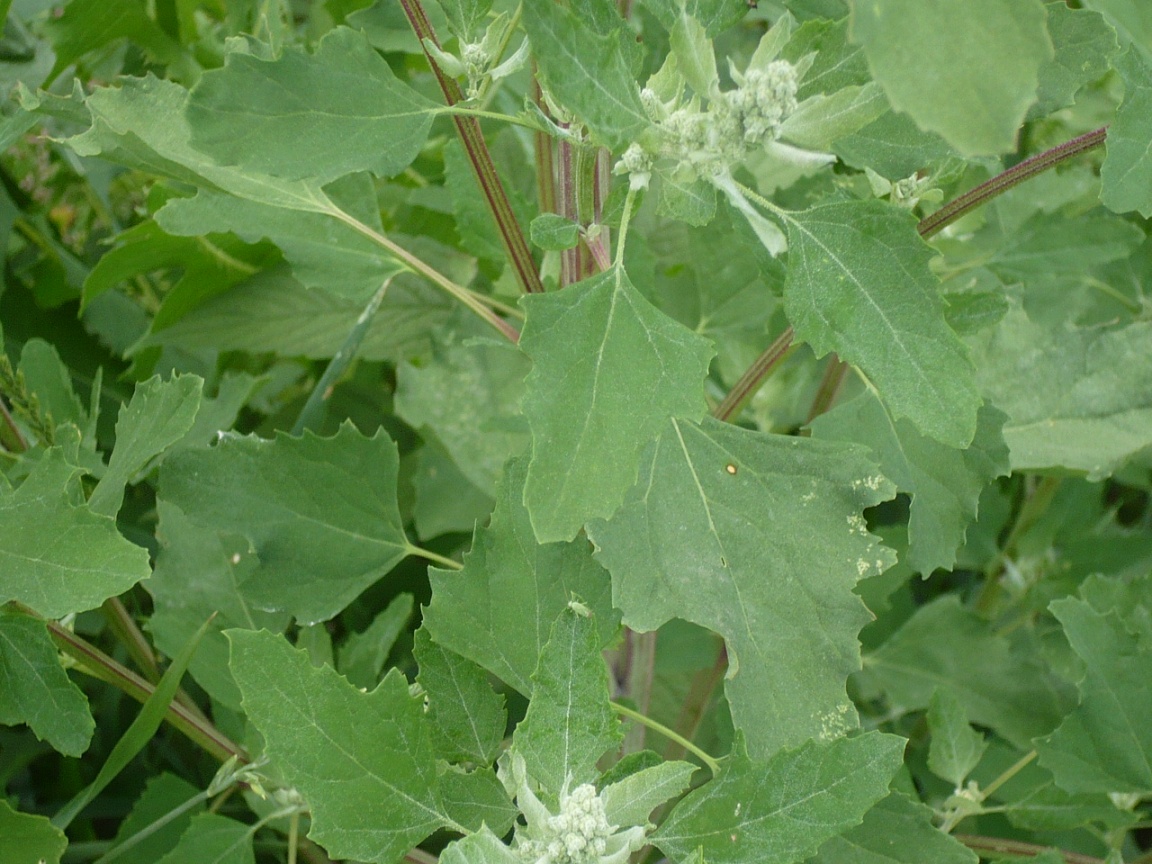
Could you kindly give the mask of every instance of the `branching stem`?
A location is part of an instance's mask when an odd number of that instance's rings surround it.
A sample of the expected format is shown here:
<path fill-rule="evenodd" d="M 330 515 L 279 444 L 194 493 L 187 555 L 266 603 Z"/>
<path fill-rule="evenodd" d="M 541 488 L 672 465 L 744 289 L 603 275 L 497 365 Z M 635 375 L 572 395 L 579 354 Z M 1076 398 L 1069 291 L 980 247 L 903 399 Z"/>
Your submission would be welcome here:
<path fill-rule="evenodd" d="M 718 775 L 720 769 L 719 762 L 693 743 L 674 731 L 641 713 L 616 702 L 611 702 L 611 709 L 622 716 L 640 723 L 673 741 L 699 758 L 709 769 L 714 776 Z"/>

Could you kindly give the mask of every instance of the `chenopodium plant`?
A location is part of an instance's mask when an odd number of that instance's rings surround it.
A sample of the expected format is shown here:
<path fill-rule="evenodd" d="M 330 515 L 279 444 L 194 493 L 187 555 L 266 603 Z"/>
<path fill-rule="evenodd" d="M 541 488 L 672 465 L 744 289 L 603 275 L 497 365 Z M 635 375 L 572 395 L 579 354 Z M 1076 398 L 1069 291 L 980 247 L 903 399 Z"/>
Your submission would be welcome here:
<path fill-rule="evenodd" d="M 402 3 L 328 4 L 297 31 L 288 17 L 253 13 L 248 33 L 227 30 L 243 17 L 201 8 L 177 22 L 198 50 L 170 46 L 141 8 L 130 14 L 151 72 L 72 93 L 22 79 L 5 130 L 41 124 L 83 164 L 114 163 L 149 189 L 142 215 L 83 276 L 84 323 L 149 374 L 121 408 L 107 462 L 97 448 L 99 387 L 85 408 L 48 343 L 31 339 L 2 378 L 16 441 L 0 497 L 6 521 L 0 631 L 43 674 L 18 677 L 2 713 L 72 757 L 86 751 L 94 725 L 83 695 L 58 666 L 55 644 L 136 695 L 155 693 L 67 628 L 72 615 L 101 606 L 130 646 L 148 642 L 117 597 L 146 589 L 147 630 L 159 651 L 187 659 L 207 711 L 171 706 L 166 717 L 228 768 L 214 787 L 272 791 L 272 806 L 248 796 L 257 823 L 200 813 L 164 848 L 170 862 L 221 850 L 249 861 L 255 831 L 309 818 L 308 837 L 336 858 L 395 862 L 425 843 L 446 861 L 587 864 L 660 854 L 677 862 L 970 861 L 1000 840 L 951 830 L 980 816 L 1029 854 L 1054 841 L 1124 861 L 1152 787 L 1145 617 L 1151 601 L 1146 558 L 1064 553 L 1148 538 L 1093 483 L 1115 476 L 1109 495 L 1146 492 L 1152 370 L 1145 293 L 1149 251 L 1143 218 L 1152 217 L 1148 46 L 1129 16 L 1035 0 L 783 2 L 753 13 L 739 0 L 612 4 L 604 0 Z M 51 820 L 0 804 L 0 828 L 18 830 L 36 856 L 57 861 L 84 797 Z M 65 66 L 82 60 L 95 5 L 75 0 L 46 31 Z M 436 564 L 408 663 L 386 663 L 415 606 L 409 586 L 419 561 Z M 155 533 L 155 560 L 118 531 L 126 489 L 156 482 L 137 535 Z M 337 397 L 372 382 L 371 435 L 349 422 Z M 139 305 L 122 283 L 159 267 L 183 272 Z M 1108 140 L 1102 163 L 1071 162 Z M 257 415 L 262 435 L 227 431 Z M 193 656 L 190 639 L 215 614 Z"/>

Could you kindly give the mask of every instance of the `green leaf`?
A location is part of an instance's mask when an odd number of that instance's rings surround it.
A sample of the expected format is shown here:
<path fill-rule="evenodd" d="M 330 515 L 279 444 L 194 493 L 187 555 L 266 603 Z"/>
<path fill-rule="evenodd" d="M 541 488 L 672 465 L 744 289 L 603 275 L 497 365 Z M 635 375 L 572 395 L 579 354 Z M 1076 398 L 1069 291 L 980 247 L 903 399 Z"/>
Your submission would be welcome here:
<path fill-rule="evenodd" d="M 952 783 L 956 789 L 962 788 L 966 779 L 979 762 L 987 746 L 983 736 L 969 725 L 964 707 L 959 697 L 951 690 L 939 687 L 932 695 L 927 715 L 927 721 L 931 737 L 928 761 L 929 768 L 938 776 Z"/>
<path fill-rule="evenodd" d="M 931 809 L 901 794 L 893 793 L 882 800 L 866 813 L 862 823 L 827 841 L 807 864 L 922 864 L 929 861 L 933 864 L 977 864 L 978 856 L 957 840 L 941 831 L 934 823 L 935 815 Z"/>
<path fill-rule="evenodd" d="M 613 579 L 615 601 L 629 627 L 645 633 L 676 616 L 719 632 L 726 639 L 730 672 L 725 686 L 736 727 L 743 731 L 757 759 L 815 736 L 833 738 L 856 726 L 856 712 L 844 689 L 846 678 L 859 667 L 857 634 L 870 616 L 852 589 L 859 579 L 890 567 L 894 557 L 868 534 L 861 513 L 867 507 L 891 497 L 893 490 L 860 447 L 752 432 L 709 419 L 699 425 L 673 420 L 646 456 L 640 479 L 611 521 L 591 523 L 588 531 Z"/>
<path fill-rule="evenodd" d="M 699 849 L 710 864 L 791 864 L 813 854 L 824 841 L 859 823 L 870 807 L 887 794 L 889 784 L 902 762 L 905 739 L 873 732 L 855 738 L 832 741 L 809 741 L 797 749 L 780 751 L 765 762 L 751 762 L 739 743 L 718 778 L 682 799 L 650 841 L 675 860 L 689 861 Z"/>
<path fill-rule="evenodd" d="M 14 810 L 6 800 L 0 799 L 0 837 L 4 837 L 5 864 L 60 864 L 61 857 L 69 844 L 63 832 L 42 816 L 23 813 Z"/>
<path fill-rule="evenodd" d="M 201 813 L 194 817 L 174 848 L 155 864 L 254 864 L 255 859 L 252 845 L 253 831 L 247 824 L 213 813 Z"/>
<path fill-rule="evenodd" d="M 821 93 L 833 93 L 846 87 L 866 85 L 871 79 L 862 47 L 849 41 L 849 20 L 841 14 L 825 15 L 806 22 L 795 31 L 781 52 L 781 57 L 795 65 L 811 55 L 811 65 L 801 81 L 797 96 L 802 100 Z M 835 21 L 820 19 L 833 17 L 840 19 Z"/>
<path fill-rule="evenodd" d="M 122 408 L 116 424 L 116 445 L 110 458 L 107 470 L 89 499 L 89 507 L 95 513 L 112 517 L 119 511 L 126 485 L 155 457 L 161 454 L 171 445 L 181 440 L 192 427 L 201 403 L 203 380 L 195 375 L 175 375 L 166 382 L 157 376 L 137 386 L 129 403 Z"/>
<path fill-rule="evenodd" d="M 93 513 L 87 506 L 77 506 L 59 478 L 74 478 L 81 471 L 65 462 L 61 448 L 50 448 L 21 486 L 13 492 L 0 483 L 0 522 L 6 529 L 0 532 L 0 602 L 19 600 L 47 618 L 58 619 L 70 613 L 96 608 L 106 599 L 120 594 L 151 574 L 146 550 L 127 541 L 117 530 L 114 519 Z"/>
<path fill-rule="evenodd" d="M 578 244 L 580 227 L 577 223 L 558 214 L 550 213 L 544 213 L 532 220 L 530 227 L 530 235 L 532 243 L 539 248 L 546 251 L 560 251 L 573 248 Z"/>
<path fill-rule="evenodd" d="M 980 398 L 973 380 L 974 371 L 963 344 L 946 323 L 937 280 L 927 265 L 934 254 L 915 231 L 915 220 L 904 210 L 876 201 L 832 203 L 785 216 L 789 238 L 789 257 L 785 296 L 787 314 L 799 338 L 809 343 L 818 356 L 834 350 L 845 361 L 859 367 L 897 417 L 908 417 L 924 435 L 961 449 L 971 442 L 976 429 Z"/>
<path fill-rule="evenodd" d="M 998 248 L 986 260 L 986 266 L 1007 282 L 1020 281 L 1027 283 L 1046 276 L 1065 276 L 1069 273 L 1081 273 L 1107 263 L 1128 258 L 1144 241 L 1144 233 L 1129 221 L 1100 210 L 1073 220 L 1061 214 L 1037 214 L 1004 235 Z"/>
<path fill-rule="evenodd" d="M 702 385 L 713 350 L 710 343 L 665 316 L 638 293 L 622 270 L 612 270 L 558 292 L 523 297 L 527 318 L 519 344 L 535 365 L 527 380 L 523 409 L 532 431 L 533 447 L 524 497 L 537 538 L 542 541 L 571 540 L 588 519 L 611 516 L 635 480 L 641 451 L 670 416 L 698 419 L 704 412 Z"/>
<path fill-rule="evenodd" d="M 981 491 L 996 477 L 1008 474 L 1008 453 L 1000 431 L 1006 417 L 997 410 L 984 405 L 979 412 L 977 433 L 970 447 L 960 451 L 923 436 L 906 420 L 893 421 L 884 407 L 872 394 L 866 393 L 818 418 L 812 425 L 813 435 L 821 439 L 861 442 L 872 448 L 883 474 L 912 496 L 907 563 L 915 570 L 928 576 L 937 568 L 952 569 L 969 525 L 975 521 Z"/>
<path fill-rule="evenodd" d="M 80 156 L 102 156 L 106 159 L 153 174 L 159 174 L 189 185 L 223 191 L 244 199 L 306 212 L 331 213 L 334 207 L 317 183 L 289 180 L 230 166 L 222 166 L 190 144 L 192 132 L 186 116 L 188 91 L 176 84 L 149 77 L 125 80 L 116 88 L 100 88 L 84 101 L 92 117 L 92 128 L 66 142 Z"/>
<path fill-rule="evenodd" d="M 509 798 L 508 793 L 492 768 L 479 768 L 466 772 L 461 767 L 441 764 L 439 783 L 441 797 L 446 813 L 454 820 L 470 832 L 479 831 L 485 826 L 504 834 L 512 829 L 519 811 Z"/>
<path fill-rule="evenodd" d="M 524 355 L 508 344 L 493 341 L 485 337 L 469 340 L 465 333 L 474 329 L 471 325 L 465 332 L 444 330 L 437 332 L 432 357 L 417 363 L 403 363 L 398 367 L 395 400 L 395 412 L 414 428 L 423 433 L 430 430 L 451 456 L 458 470 L 478 489 L 491 497 L 506 460 L 527 448 L 528 438 L 526 425 L 520 411 L 524 375 L 529 371 Z"/>
<path fill-rule="evenodd" d="M 112 849 L 117 850 L 114 860 L 119 864 L 154 864 L 168 851 L 174 848 L 180 837 L 188 827 L 194 814 L 203 810 L 205 806 L 202 793 L 194 786 L 172 773 L 162 772 L 149 780 L 144 790 L 132 805 L 132 810 L 120 824 Z M 180 813 L 144 838 L 123 851 L 119 851 L 126 842 L 186 805 L 191 799 L 199 799 L 193 808 Z"/>
<path fill-rule="evenodd" d="M 211 622 L 207 620 L 174 657 L 133 721 L 116 742 L 93 781 L 74 796 L 52 819 L 52 823 L 62 829 L 66 829 L 80 812 L 100 794 L 140 753 L 151 740 L 165 718 L 189 663 Z"/>
<path fill-rule="evenodd" d="M 543 82 L 560 103 L 586 124 L 596 139 L 615 152 L 622 151 L 652 125 L 640 100 L 639 89 L 629 63 L 625 40 L 634 39 L 631 29 L 624 27 L 612 33 L 600 34 L 569 9 L 554 3 L 530 3 L 525 5 L 523 21 Z"/>
<path fill-rule="evenodd" d="M 604 804 L 606 817 L 610 824 L 625 826 L 645 824 L 654 809 L 686 791 L 697 766 L 690 763 L 678 761 L 668 761 L 640 770 L 604 787 L 600 797 Z"/>
<path fill-rule="evenodd" d="M 386 61 L 371 46 L 362 32 L 339 26 L 325 34 L 313 55 L 291 46 L 275 59 L 262 57 L 241 40 L 232 40 L 223 68 L 205 72 L 190 96 L 187 111 L 193 146 L 223 165 L 234 166 L 245 171 L 294 179 L 314 179 L 323 184 L 350 173 L 367 170 L 381 176 L 395 176 L 409 165 L 425 142 L 437 105 L 397 79 Z"/>
<path fill-rule="evenodd" d="M 176 323 L 146 337 L 144 344 L 195 350 L 267 352 L 310 358 L 327 358 L 335 355 L 364 309 L 364 301 L 308 289 L 293 277 L 286 267 L 280 266 L 260 273 L 200 306 Z M 392 282 L 357 354 L 363 359 L 405 359 L 431 351 L 431 332 L 435 326 L 448 320 L 454 308 L 446 296 L 419 278 L 400 275 Z"/>
<path fill-rule="evenodd" d="M 804 148 L 814 150 L 827 150 L 835 141 L 848 136 L 867 126 L 888 111 L 887 102 L 877 84 L 871 82 L 864 86 L 847 87 L 827 96 L 821 95 L 814 96 L 800 104 L 797 110 L 788 116 L 781 127 L 781 137 Z"/>
<path fill-rule="evenodd" d="M 270 441 L 228 434 L 211 450 L 180 452 L 164 462 L 159 497 L 181 508 L 194 525 L 246 538 L 260 564 L 240 586 L 246 600 L 259 608 L 288 612 L 304 624 L 331 619 L 367 587 L 393 568 L 409 551 L 396 501 L 397 449 L 382 432 L 368 439 L 347 422 L 333 438 L 320 438 L 307 431 L 301 439 L 280 435 Z"/>
<path fill-rule="evenodd" d="M 173 198 L 156 215 L 157 222 L 172 235 L 197 237 L 214 232 L 231 231 L 251 243 L 267 237 L 282 250 L 296 277 L 309 288 L 320 289 L 338 297 L 353 299 L 362 307 L 383 282 L 405 268 L 374 240 L 329 213 L 306 212 L 243 199 L 210 190 L 201 190 L 194 198 Z M 381 233 L 379 206 L 369 175 L 357 174 L 335 181 L 324 190 L 334 204 L 371 230 Z"/>
<path fill-rule="evenodd" d="M 69 678 L 60 663 L 58 651 L 51 639 L 44 621 L 18 612 L 0 608 L 0 723 L 7 725 L 26 723 L 39 739 L 46 741 L 64 755 L 78 757 L 88 748 L 95 726 L 85 695 Z"/>
<path fill-rule="evenodd" d="M 477 26 L 485 20 L 492 6 L 492 0 L 443 0 L 440 4 L 447 18 L 450 29 L 462 42 L 467 41 Z"/>
<path fill-rule="evenodd" d="M 747 14 L 748 8 L 746 0 L 644 0 L 644 5 L 658 17 L 666 29 L 672 30 L 682 15 L 687 15 L 704 25 L 709 37 L 718 35 L 739 21 Z"/>
<path fill-rule="evenodd" d="M 1140 0 L 1086 0 L 1084 5 L 1103 14 L 1122 35 L 1126 44 L 1129 41 L 1152 60 L 1152 10 Z"/>
<path fill-rule="evenodd" d="M 413 514 L 417 536 L 422 541 L 447 533 L 472 531 L 478 522 L 486 521 L 494 505 L 493 497 L 473 485 L 434 434 L 427 432 L 422 435 L 425 444 L 417 454 L 412 480 L 416 499 Z"/>
<path fill-rule="evenodd" d="M 946 687 L 959 696 L 969 721 L 990 727 L 1021 748 L 1030 750 L 1032 738 L 1052 731 L 1068 708 L 1069 696 L 1066 685 L 1041 664 L 1040 659 L 1004 637 L 995 634 L 989 624 L 962 606 L 956 595 L 947 595 L 920 607 L 906 623 L 875 652 L 867 656 L 864 663 L 868 676 L 885 689 L 889 702 L 906 710 L 927 709 L 937 687 Z"/>
<path fill-rule="evenodd" d="M 97 0 L 72 0 L 64 8 L 59 16 L 49 19 L 45 28 L 56 54 L 56 61 L 50 76 L 54 78 L 85 54 L 124 39 L 143 49 L 155 60 L 161 63 L 172 63 L 178 60 L 183 52 L 181 45 L 165 32 L 149 15 L 145 4 L 139 0 L 124 0 L 112 4 Z"/>
<path fill-rule="evenodd" d="M 363 689 L 372 689 L 377 685 L 389 654 L 400 635 L 405 630 L 413 610 L 414 601 L 413 594 L 403 593 L 398 595 L 378 614 L 364 631 L 350 634 L 341 645 L 337 658 L 336 668 L 353 685 Z"/>
<path fill-rule="evenodd" d="M 1084 85 L 1097 80 L 1109 71 L 1112 60 L 1119 50 L 1115 31 L 1102 16 L 1087 9 L 1073 9 L 1061 0 L 1052 0 L 1045 4 L 1049 31 L 1055 50 L 1055 57 L 1040 68 L 1038 101 L 1029 112 L 1029 116 L 1044 116 L 1072 104 L 1077 91 Z"/>
<path fill-rule="evenodd" d="M 1053 58 L 1053 48 L 1046 27 L 1045 9 L 1040 0 L 969 0 L 962 5 L 942 0 L 860 0 L 852 7 L 851 38 L 863 46 L 873 76 L 881 83 L 894 109 L 909 113 L 921 128 L 938 133 L 960 152 L 969 156 L 994 155 L 1014 150 L 1017 130 L 1036 99 L 1040 70 Z"/>
<path fill-rule="evenodd" d="M 618 623 L 613 615 L 608 574 L 592 559 L 590 543 L 582 539 L 569 543 L 537 544 L 527 512 L 522 502 L 526 470 L 525 460 L 510 461 L 497 492 L 497 503 L 488 526 L 477 528 L 472 551 L 465 556 L 464 569 L 458 572 L 430 569 L 433 599 L 424 612 L 424 624 L 436 643 L 482 666 L 526 696 L 532 691 L 530 680 L 552 625 L 573 595 L 594 610 L 601 647 L 614 637 Z"/>
<path fill-rule="evenodd" d="M 1037 742 L 1041 764 L 1053 772 L 1057 784 L 1072 793 L 1137 793 L 1143 796 L 1152 790 L 1152 730 L 1146 720 L 1152 713 L 1152 693 L 1145 684 L 1152 673 L 1152 653 L 1145 635 L 1128 626 L 1116 609 L 1102 614 L 1084 599 L 1068 598 L 1052 602 L 1050 609 L 1063 626 L 1070 645 L 1084 663 L 1085 675 L 1079 686 L 1081 701 L 1052 735 Z M 1146 630 L 1146 621 L 1142 620 L 1139 630 Z M 1146 604 L 1139 614 L 1144 620 Z M 1142 598 L 1147 604 L 1148 590 Z"/>
<path fill-rule="evenodd" d="M 181 275 L 163 300 L 157 315 L 157 327 L 170 323 L 205 300 L 248 278 L 273 259 L 276 251 L 266 244 L 253 247 L 225 234 L 189 237 L 168 235 L 152 220 L 138 223 L 115 237 L 116 245 L 99 259 L 85 280 L 82 308 L 88 308 L 95 299 L 129 279 L 158 270 L 179 270 Z"/>
<path fill-rule="evenodd" d="M 20 353 L 19 371 L 24 377 L 27 388 L 38 397 L 42 414 L 50 415 L 54 428 L 70 422 L 90 436 L 94 430 L 87 412 L 72 388 L 72 374 L 54 346 L 39 338 L 32 338 L 25 343 Z"/>
<path fill-rule="evenodd" d="M 596 626 L 588 609 L 569 605 L 555 621 L 548 641 L 541 651 L 538 666 L 532 677 L 533 687 L 527 714 L 514 731 L 512 746 L 524 759 L 528 775 L 550 793 L 558 796 L 562 790 L 593 782 L 598 775 L 595 762 L 608 750 L 619 744 L 623 737 L 619 722 L 611 710 L 607 667 L 601 653 Z"/>
<path fill-rule="evenodd" d="M 283 612 L 267 612 L 255 607 L 244 592 L 244 584 L 259 564 L 246 538 L 195 524 L 179 507 L 162 499 L 157 505 L 160 519 L 157 534 L 160 544 L 153 576 L 146 584 L 155 609 L 147 625 L 159 649 L 170 654 L 175 654 L 210 615 L 216 615 L 189 667 L 190 674 L 216 701 L 234 710 L 240 710 L 240 693 L 227 667 L 228 645 L 221 632 L 230 627 L 283 631 L 291 617 Z"/>
<path fill-rule="evenodd" d="M 1081 329 L 1068 326 L 1041 327 L 1016 305 L 995 328 L 976 334 L 969 341 L 979 367 L 978 381 L 987 399 L 1010 415 L 1003 429 L 1013 470 L 1061 469 L 1086 473 L 1091 480 L 1110 475 L 1130 457 L 1152 444 L 1152 358 L 1146 350 L 1152 335 L 1152 324 L 1144 322 Z"/>
<path fill-rule="evenodd" d="M 908 177 L 922 170 L 929 171 L 935 164 L 955 154 L 949 144 L 937 135 L 919 129 L 907 115 L 889 111 L 855 133 L 833 143 L 832 150 L 847 164 L 860 169 L 868 167 L 890 180 L 897 180 Z"/>
<path fill-rule="evenodd" d="M 288 783 L 294 785 L 309 804 L 313 820 L 310 836 L 335 857 L 390 864 L 441 826 L 456 827 L 447 819 L 439 795 L 434 756 L 420 701 L 410 696 L 404 675 L 393 669 L 373 692 L 361 693 L 328 666 L 314 667 L 305 653 L 294 649 L 282 638 L 264 631 L 232 630 L 226 634 L 232 645 L 231 669 L 242 692 L 246 712 L 266 742 L 266 752 Z"/>
<path fill-rule="evenodd" d="M 1147 219 L 1152 216 L 1152 160 L 1148 145 L 1152 131 L 1152 62 L 1147 55 L 1130 50 L 1118 58 L 1115 65 L 1125 84 L 1124 99 L 1108 132 L 1106 142 L 1106 156 L 1101 171 L 1101 199 L 1108 208 L 1119 213 L 1137 211 Z"/>
<path fill-rule="evenodd" d="M 428 713 L 436 732 L 437 749 L 440 756 L 451 761 L 469 761 L 481 766 L 491 765 L 498 754 L 507 724 L 504 698 L 494 692 L 488 682 L 487 675 L 481 667 L 433 642 L 425 628 L 416 631 L 413 653 L 421 670 L 417 680 L 428 696 L 429 704 Z"/>

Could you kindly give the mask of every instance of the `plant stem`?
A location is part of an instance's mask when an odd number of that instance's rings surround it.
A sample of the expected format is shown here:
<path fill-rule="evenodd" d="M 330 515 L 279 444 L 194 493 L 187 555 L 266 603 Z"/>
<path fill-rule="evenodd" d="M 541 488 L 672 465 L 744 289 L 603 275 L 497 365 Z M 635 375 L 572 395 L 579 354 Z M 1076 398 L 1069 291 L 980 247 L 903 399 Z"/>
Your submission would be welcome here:
<path fill-rule="evenodd" d="M 976 187 L 945 205 L 918 223 L 917 229 L 924 238 L 930 237 L 969 212 L 1013 187 L 1059 164 L 1099 146 L 1105 142 L 1107 130 L 1106 125 L 1027 159 Z"/>
<path fill-rule="evenodd" d="M 454 560 L 427 549 L 413 545 L 408 545 L 408 553 L 420 557 L 447 569 L 458 570 L 463 570 L 463 564 Z"/>
<path fill-rule="evenodd" d="M 330 396 L 336 382 L 350 365 L 374 318 L 394 277 L 389 277 L 374 294 L 364 309 L 341 346 L 331 359 L 309 396 L 291 431 L 294 436 L 302 435 L 305 429 L 313 429 L 319 426 L 324 416 L 324 404 Z"/>
<path fill-rule="evenodd" d="M 719 762 L 694 744 L 667 727 L 639 712 L 613 701 L 609 704 L 613 710 L 620 715 L 642 724 L 682 746 L 686 750 L 699 758 L 709 769 L 715 777 L 720 771 Z"/>
<path fill-rule="evenodd" d="M 11 435 L 17 452 L 25 452 L 28 448 L 28 444 L 26 440 L 14 420 L 3 398 L 0 398 L 0 418 L 2 418 L 5 426 Z"/>
<path fill-rule="evenodd" d="M 116 687 L 143 704 L 155 690 L 154 686 L 103 652 L 54 621 L 45 620 L 49 634 L 64 653 L 78 661 L 79 669 Z M 197 716 L 180 703 L 172 702 L 168 707 L 165 719 L 194 742 L 222 762 L 233 756 L 247 762 L 249 758 L 245 750 L 230 740 L 204 718 Z M 35 611 L 19 603 L 13 603 L 15 607 L 30 615 L 36 616 Z"/>
<path fill-rule="evenodd" d="M 1014 855 L 1035 857 L 1054 848 L 1040 845 L 1005 839 L 977 835 L 955 834 L 953 837 L 970 849 L 982 853 L 986 852 L 995 855 Z M 1063 850 L 1055 849 L 1068 864 L 1105 864 L 1103 859 Z"/>
<path fill-rule="evenodd" d="M 387 250 L 412 271 L 425 277 L 443 289 L 500 332 L 513 343 L 518 343 L 519 333 L 514 326 L 505 321 L 488 308 L 475 293 L 457 284 L 423 261 L 379 232 L 356 219 L 333 204 L 325 212 L 372 240 Z"/>
<path fill-rule="evenodd" d="M 727 656 L 726 649 L 722 642 L 718 649 L 716 659 L 709 669 L 699 671 L 693 676 L 693 680 L 678 717 L 676 726 L 680 734 L 686 739 L 694 739 L 697 735 L 713 693 L 720 682 L 727 668 Z M 678 758 L 683 753 L 670 746 L 665 749 L 665 757 L 669 759 Z"/>
<path fill-rule="evenodd" d="M 722 421 L 730 422 L 736 418 L 749 399 L 756 393 L 772 370 L 787 357 L 793 347 L 794 330 L 789 325 L 760 355 L 745 372 L 723 400 L 713 411 L 713 416 Z"/>
<path fill-rule="evenodd" d="M 830 357 L 807 417 L 806 424 L 810 424 L 815 418 L 828 411 L 834 402 L 847 376 L 849 365 L 843 362 L 834 352 Z"/>
<path fill-rule="evenodd" d="M 1036 750 L 1032 750 L 1007 769 L 980 792 L 986 799 L 1007 782 L 1015 776 L 1029 764 L 1037 758 L 1038 754 Z"/>
<path fill-rule="evenodd" d="M 523 290 L 527 293 L 541 293 L 544 289 L 523 232 L 516 219 L 484 138 L 478 119 L 473 116 L 454 116 L 453 121 L 483 195 L 495 220 L 503 245 Z M 435 32 L 419 0 L 400 0 L 400 4 L 421 45 L 425 39 L 440 47 Z M 428 51 L 424 49 L 425 56 L 437 80 L 448 106 L 451 107 L 464 100 L 463 93 L 455 79 L 445 74 Z"/>

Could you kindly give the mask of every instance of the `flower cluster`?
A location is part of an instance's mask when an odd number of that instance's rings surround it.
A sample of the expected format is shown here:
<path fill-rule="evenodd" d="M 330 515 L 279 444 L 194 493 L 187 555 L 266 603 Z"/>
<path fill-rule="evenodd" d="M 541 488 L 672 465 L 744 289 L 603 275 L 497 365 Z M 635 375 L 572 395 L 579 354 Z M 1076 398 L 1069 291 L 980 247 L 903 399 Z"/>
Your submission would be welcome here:
<path fill-rule="evenodd" d="M 641 90 L 641 102 L 655 126 L 654 144 L 632 144 L 613 169 L 620 174 L 628 174 L 632 188 L 647 188 L 654 162 L 659 158 L 674 163 L 673 174 L 690 181 L 699 178 L 711 180 L 728 174 L 732 166 L 742 161 L 751 149 L 778 140 L 783 122 L 796 110 L 800 74 L 794 65 L 784 60 L 775 60 L 760 68 L 751 68 L 742 74 L 733 70 L 735 89 L 714 95 L 703 110 L 697 97 L 681 106 L 679 92 L 667 102 L 651 87 Z"/>
<path fill-rule="evenodd" d="M 623 829 L 609 823 L 603 800 L 593 784 L 582 784 L 570 791 L 566 781 L 559 795 L 559 811 L 554 814 L 547 809 L 532 790 L 522 755 L 512 754 L 510 777 L 501 778 L 515 789 L 516 801 L 527 822 L 517 830 L 515 849 L 522 860 L 531 864 L 624 864 L 631 853 L 644 845 L 646 832 L 645 827 L 635 826 Z"/>

